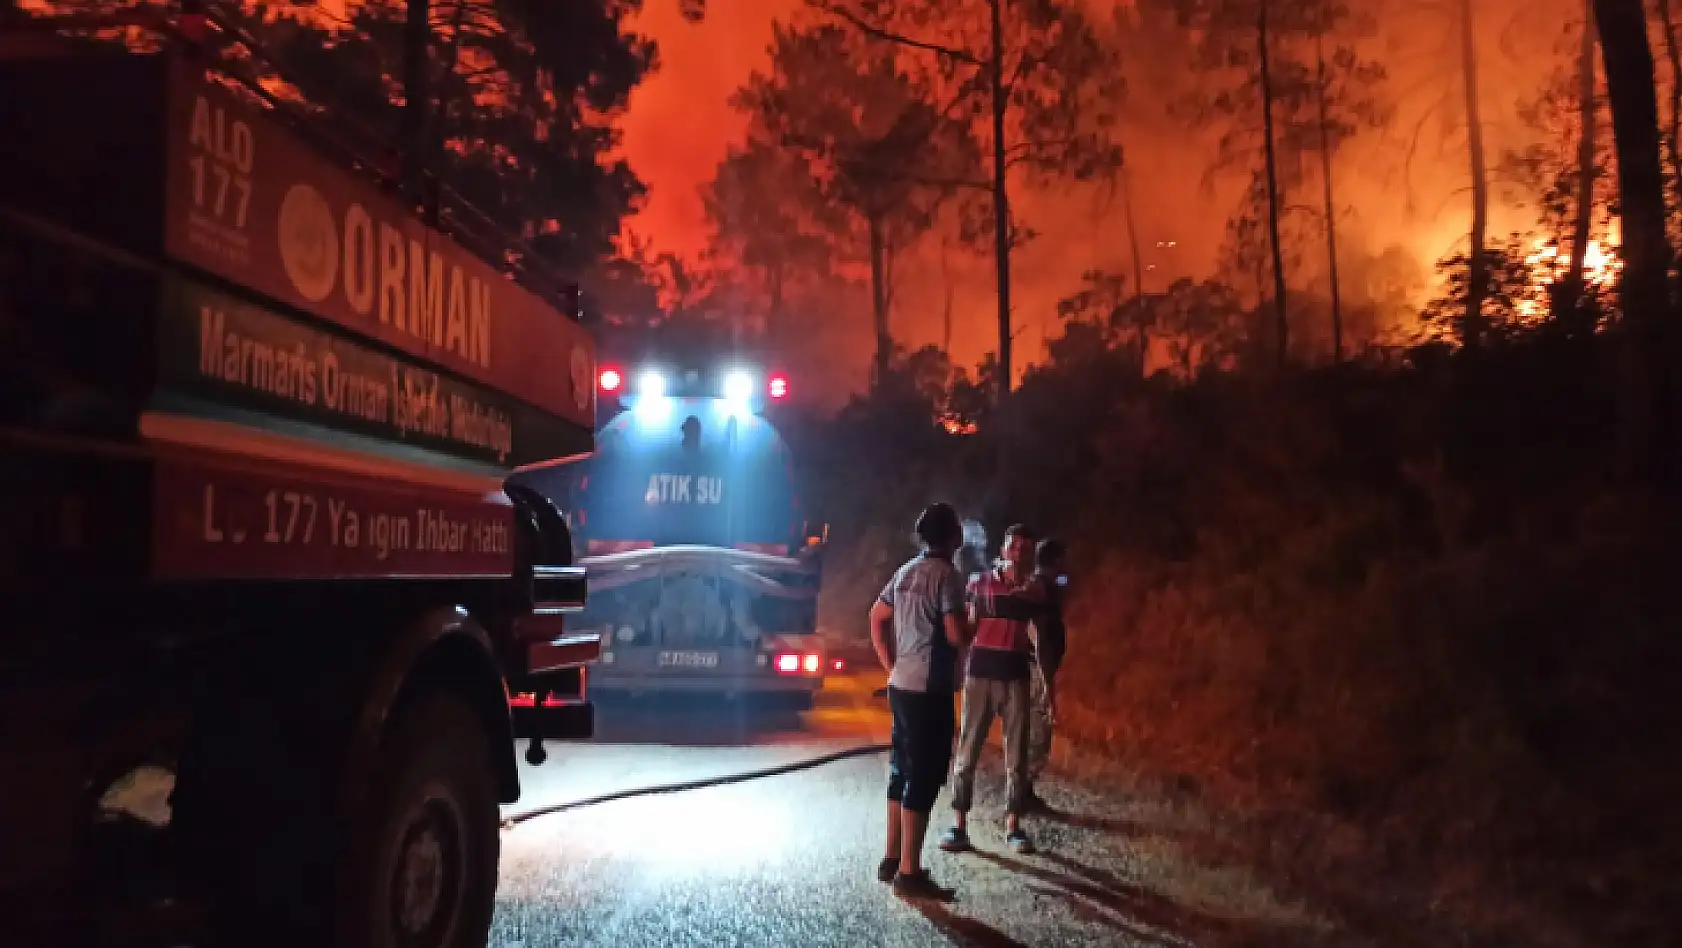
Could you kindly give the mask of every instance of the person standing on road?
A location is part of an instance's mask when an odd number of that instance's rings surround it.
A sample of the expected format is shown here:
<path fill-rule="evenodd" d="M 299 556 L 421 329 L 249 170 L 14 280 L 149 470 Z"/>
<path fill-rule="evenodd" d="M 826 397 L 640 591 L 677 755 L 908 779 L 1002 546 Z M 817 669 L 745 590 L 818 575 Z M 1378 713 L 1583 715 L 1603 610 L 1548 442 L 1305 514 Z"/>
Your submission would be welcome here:
<path fill-rule="evenodd" d="M 967 815 L 971 807 L 975 770 L 995 715 L 1002 719 L 1007 775 L 1007 844 L 1017 852 L 1029 853 L 1034 847 L 1019 822 L 1028 802 L 1029 683 L 1031 668 L 1030 622 L 1040 610 L 1043 597 L 1031 578 L 1034 538 L 1028 529 L 1018 524 L 1005 531 L 1000 566 L 971 580 L 968 591 L 970 616 L 977 629 L 967 659 L 962 705 L 962 722 L 954 770 L 952 803 L 956 824 L 943 835 L 939 848 L 953 853 L 973 849 L 967 831 Z"/>
<path fill-rule="evenodd" d="M 914 526 L 923 552 L 898 569 L 871 608 L 869 616 L 873 647 L 888 675 L 888 695 L 892 716 L 892 749 L 889 767 L 886 852 L 878 868 L 878 880 L 892 883 L 897 894 L 914 898 L 950 899 L 952 892 L 937 885 L 920 862 L 930 814 L 950 767 L 954 735 L 958 652 L 968 644 L 972 630 L 964 609 L 964 584 L 952 561 L 964 538 L 959 518 L 952 506 L 937 502 L 923 511 Z"/>
<path fill-rule="evenodd" d="M 1063 614 L 1063 600 L 1067 578 L 1065 570 L 1065 549 L 1060 540 L 1047 538 L 1036 547 L 1034 581 L 1043 600 L 1041 611 L 1032 623 L 1033 667 L 1030 679 L 1030 701 L 1033 711 L 1030 723 L 1028 775 L 1030 784 L 1027 801 L 1030 808 L 1044 810 L 1047 806 L 1034 789 L 1048 764 L 1056 719 L 1056 677 L 1066 651 L 1066 637 Z"/>

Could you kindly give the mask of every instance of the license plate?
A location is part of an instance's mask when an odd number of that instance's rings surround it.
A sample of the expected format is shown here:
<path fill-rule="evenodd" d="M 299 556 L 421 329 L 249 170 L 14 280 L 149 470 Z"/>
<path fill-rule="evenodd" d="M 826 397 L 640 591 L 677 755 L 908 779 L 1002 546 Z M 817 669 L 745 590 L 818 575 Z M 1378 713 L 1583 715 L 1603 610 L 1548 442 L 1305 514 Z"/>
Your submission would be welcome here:
<path fill-rule="evenodd" d="M 660 667 L 707 668 L 715 668 L 718 664 L 718 654 L 711 652 L 669 651 L 660 653 L 658 663 Z"/>

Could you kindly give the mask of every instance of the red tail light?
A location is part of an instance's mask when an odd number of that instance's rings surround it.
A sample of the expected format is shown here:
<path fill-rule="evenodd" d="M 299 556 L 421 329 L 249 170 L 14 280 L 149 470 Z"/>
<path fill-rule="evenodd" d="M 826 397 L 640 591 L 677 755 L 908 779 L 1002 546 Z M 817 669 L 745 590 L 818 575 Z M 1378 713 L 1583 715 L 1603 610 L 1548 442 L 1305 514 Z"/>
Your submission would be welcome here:
<path fill-rule="evenodd" d="M 785 398 L 789 392 L 789 384 L 787 378 L 779 374 L 771 376 L 768 385 L 768 392 L 771 398 L 775 400 L 779 400 Z"/>
<path fill-rule="evenodd" d="M 599 383 L 602 390 L 609 393 L 616 392 L 622 384 L 623 378 L 619 370 L 608 368 L 600 372 Z"/>
<path fill-rule="evenodd" d="M 508 700 L 510 707 L 525 708 L 532 708 L 536 706 L 535 694 L 529 692 L 511 694 Z M 545 695 L 542 707 L 561 707 L 567 704 L 567 700 L 553 694 Z"/>
<path fill-rule="evenodd" d="M 842 659 L 836 659 L 832 661 L 832 670 L 839 672 L 844 671 L 845 664 Z"/>
<path fill-rule="evenodd" d="M 818 675 L 822 668 L 822 659 L 820 655 L 813 653 L 784 652 L 776 655 L 773 663 L 777 673 L 785 675 Z"/>

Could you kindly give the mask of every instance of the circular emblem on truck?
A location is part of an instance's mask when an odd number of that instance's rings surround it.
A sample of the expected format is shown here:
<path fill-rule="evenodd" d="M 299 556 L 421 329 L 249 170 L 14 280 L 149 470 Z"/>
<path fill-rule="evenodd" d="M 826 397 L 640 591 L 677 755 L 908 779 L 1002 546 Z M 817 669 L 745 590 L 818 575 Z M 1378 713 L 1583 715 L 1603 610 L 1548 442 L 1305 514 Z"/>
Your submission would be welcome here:
<path fill-rule="evenodd" d="M 594 380 L 590 357 L 582 347 L 575 346 L 571 353 L 570 376 L 573 397 L 577 408 L 582 412 L 588 410 L 594 387 Z"/>
<path fill-rule="evenodd" d="M 300 295 L 310 302 L 321 302 L 329 296 L 335 286 L 340 255 L 337 228 L 327 201 L 316 189 L 306 183 L 292 185 L 282 200 L 279 212 L 277 237 L 283 265 L 290 280 Z"/>

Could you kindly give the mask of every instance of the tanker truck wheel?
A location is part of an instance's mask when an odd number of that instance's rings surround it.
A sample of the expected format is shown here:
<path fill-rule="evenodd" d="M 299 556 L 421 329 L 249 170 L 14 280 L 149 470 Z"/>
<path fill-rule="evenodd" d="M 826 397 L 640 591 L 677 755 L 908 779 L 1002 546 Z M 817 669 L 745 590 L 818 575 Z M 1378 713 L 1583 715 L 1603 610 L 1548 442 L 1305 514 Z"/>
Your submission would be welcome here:
<path fill-rule="evenodd" d="M 445 692 L 423 697 L 394 717 L 381 743 L 361 818 L 352 827 L 343 915 L 346 948 L 482 948 L 486 943 L 494 906 L 500 839 L 500 821 L 489 745 L 483 727 L 465 702 Z"/>

